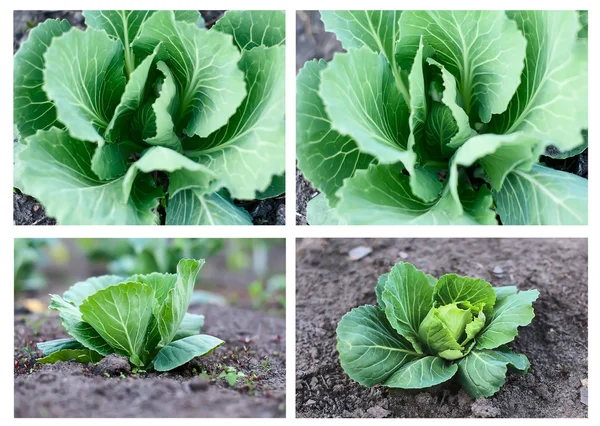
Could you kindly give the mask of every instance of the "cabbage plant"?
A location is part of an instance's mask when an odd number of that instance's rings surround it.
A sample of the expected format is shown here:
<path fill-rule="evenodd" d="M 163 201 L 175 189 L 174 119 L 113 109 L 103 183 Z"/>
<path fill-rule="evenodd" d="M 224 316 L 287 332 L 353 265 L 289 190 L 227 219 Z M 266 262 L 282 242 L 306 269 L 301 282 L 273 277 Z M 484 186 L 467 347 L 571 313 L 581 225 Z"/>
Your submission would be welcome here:
<path fill-rule="evenodd" d="M 73 29 L 66 20 L 47 20 L 33 29 L 14 57 L 14 119 L 19 142 L 15 149 L 15 187 L 39 200 L 59 224 L 157 224 L 162 221 L 169 225 L 252 224 L 251 215 L 232 201 L 262 199 L 281 194 L 284 190 L 281 177 L 284 171 L 284 88 L 285 16 L 283 11 L 229 11 L 208 31 L 198 11 L 105 11 L 84 11 L 87 30 Z"/>
<path fill-rule="evenodd" d="M 204 260 L 183 259 L 178 262 L 176 274 L 153 273 L 145 275 L 135 275 L 125 278 L 112 275 L 93 277 L 73 285 L 62 296 L 52 295 L 50 309 L 58 311 L 64 328 L 73 337 L 37 343 L 38 347 L 46 356 L 36 361 L 43 363 L 52 363 L 72 360 L 84 363 L 97 362 L 109 354 L 116 354 L 126 357 L 135 368 L 146 370 L 168 371 L 184 364 L 195 357 L 206 355 L 224 343 L 221 339 L 205 334 L 199 334 L 204 323 L 204 316 L 187 313 L 198 272 L 204 264 Z"/>
<path fill-rule="evenodd" d="M 527 326 L 534 317 L 533 303 L 540 294 L 537 290 L 518 291 L 515 286 L 493 288 L 489 283 L 481 279 L 448 274 L 437 279 L 415 268 L 412 264 L 401 262 L 394 266 L 390 272 L 381 276 L 376 286 L 377 306 L 366 305 L 353 309 L 342 318 L 337 328 L 337 346 L 341 365 L 350 378 L 364 386 L 382 385 L 387 387 L 409 389 L 426 388 L 454 379 L 474 398 L 490 397 L 504 385 L 508 367 L 523 374 L 529 370 L 529 362 L 526 356 L 512 352 L 507 345 L 516 338 L 518 326 Z"/>
<path fill-rule="evenodd" d="M 307 204 L 307 220 L 312 224 L 498 224 L 519 225 L 587 224 L 587 179 L 543 165 L 542 155 L 566 159 L 587 149 L 588 93 L 587 13 L 570 11 L 322 11 L 322 19 L 327 30 L 334 32 L 348 53 L 337 53 L 329 63 L 319 59 L 307 62 L 297 77 L 297 163 L 304 175 L 321 194 Z"/>

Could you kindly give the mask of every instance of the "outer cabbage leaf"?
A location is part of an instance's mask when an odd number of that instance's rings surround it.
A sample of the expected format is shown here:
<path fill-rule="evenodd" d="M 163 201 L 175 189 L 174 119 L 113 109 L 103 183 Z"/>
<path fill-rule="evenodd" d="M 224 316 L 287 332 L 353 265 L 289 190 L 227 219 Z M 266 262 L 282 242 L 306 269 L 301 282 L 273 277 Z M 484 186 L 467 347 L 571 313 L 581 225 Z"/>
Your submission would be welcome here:
<path fill-rule="evenodd" d="M 204 315 L 200 315 L 188 313 L 187 312 L 184 316 L 180 326 L 175 335 L 173 340 L 176 341 L 190 336 L 197 335 L 201 330 L 204 324 Z"/>
<path fill-rule="evenodd" d="M 137 366 L 142 366 L 142 359 L 148 327 L 153 317 L 152 311 L 154 306 L 154 301 L 152 289 L 143 283 L 135 282 L 128 282 L 106 288 L 95 293 L 87 298 L 79 307 L 83 319 L 88 323 L 116 350 L 126 353 L 131 363 Z"/>
<path fill-rule="evenodd" d="M 562 152 L 573 149 L 582 144 L 581 130 L 588 127 L 588 57 L 586 40 L 577 41 L 577 34 L 580 28 L 577 11 L 530 11 L 508 11 L 508 16 L 514 20 L 527 40 L 527 53 L 520 85 L 509 105 L 507 111 L 492 120 L 490 130 L 496 133 L 511 133 L 517 131 L 524 131 L 539 135 L 547 139 Z"/>
<path fill-rule="evenodd" d="M 326 196 L 328 201 L 334 205 L 338 199 L 336 195 L 337 190 L 342 187 L 344 179 L 352 176 L 357 169 L 365 169 L 375 160 L 372 156 L 362 153 L 354 140 L 347 136 L 342 135 L 333 129 L 319 93 L 321 82 L 321 73 L 327 66 L 327 62 L 320 60 L 307 62 L 299 72 L 296 82 L 297 87 L 296 108 L 296 145 L 298 166 L 309 181 Z M 311 219 L 310 224 L 317 225 Z"/>
<path fill-rule="evenodd" d="M 556 170 L 540 165 L 534 165 L 530 171 L 516 169 L 507 176 L 500 191 L 493 192 L 497 211 L 504 225 L 586 225 L 588 221 L 588 180 L 573 174 Z"/>
<path fill-rule="evenodd" d="M 252 218 L 247 211 L 236 206 L 221 193 L 206 194 L 202 191 L 191 189 L 185 189 L 177 193 L 174 197 L 170 198 L 166 211 L 166 225 L 252 225 Z"/>
<path fill-rule="evenodd" d="M 342 318 L 337 328 L 337 349 L 339 353 L 341 366 L 350 378 L 364 386 L 372 386 L 380 383 L 386 379 L 404 364 L 417 358 L 419 354 L 414 351 L 410 343 L 396 332 L 388 323 L 383 311 L 374 306 L 361 306 L 350 311 Z"/>
<path fill-rule="evenodd" d="M 493 287 L 494 291 L 496 295 L 496 300 L 499 301 L 500 299 L 513 294 L 516 294 L 518 290 L 516 286 L 503 286 L 501 287 Z"/>
<path fill-rule="evenodd" d="M 424 388 L 434 386 L 444 382 L 452 378 L 455 374 L 458 368 L 457 364 L 452 364 L 437 356 L 429 356 L 405 364 L 383 383 L 383 385 L 394 388 L 413 389 Z"/>
<path fill-rule="evenodd" d="M 211 29 L 211 31 L 218 31 L 233 35 L 234 43 L 242 50 L 249 50 L 258 46 L 265 46 L 267 47 L 281 45 L 285 44 L 285 12 L 277 10 L 270 11 L 260 10 L 251 10 L 245 11 L 229 10 L 219 19 Z"/>
<path fill-rule="evenodd" d="M 157 313 L 158 327 L 161 338 L 159 346 L 163 347 L 171 343 L 181 325 L 189 305 L 198 273 L 204 264 L 204 260 L 182 259 L 177 266 L 177 280 L 173 288 L 169 290 L 163 303 Z"/>
<path fill-rule="evenodd" d="M 104 133 L 107 128 L 124 90 L 126 82 L 123 72 L 123 46 L 121 42 L 110 38 L 106 32 L 88 28 L 85 32 L 73 27 L 71 30 L 59 37 L 54 38 L 45 55 L 44 88 L 48 96 L 55 104 L 59 121 L 63 123 L 72 137 L 84 141 L 104 143 Z"/>
<path fill-rule="evenodd" d="M 494 211 L 490 210 L 492 202 L 491 193 L 487 187 L 483 186 L 476 192 L 465 183 L 458 186 L 459 196 L 465 213 L 459 210 L 446 185 L 439 199 L 428 203 L 424 202 L 411 192 L 409 177 L 402 174 L 395 165 L 371 165 L 369 169 L 365 171 L 358 170 L 353 177 L 346 180 L 343 186 L 338 193 L 340 201 L 336 208 L 337 215 L 354 225 L 367 224 L 377 224 L 381 225 L 404 224 L 457 225 L 496 224 Z"/>
<path fill-rule="evenodd" d="M 73 284 L 63 295 L 64 300 L 78 307 L 88 296 L 92 295 L 98 291 L 106 288 L 110 286 L 118 284 L 125 281 L 122 277 L 114 275 L 105 275 L 97 277 L 91 277 L 86 280 Z"/>
<path fill-rule="evenodd" d="M 263 191 L 257 191 L 255 197 L 257 199 L 262 200 L 277 197 L 285 193 L 285 189 L 286 183 L 285 173 L 273 176 L 271 182 L 267 188 Z"/>
<path fill-rule="evenodd" d="M 77 307 L 67 302 L 58 295 L 52 295 L 49 308 L 58 311 L 63 325 L 68 334 L 72 336 L 82 345 L 86 348 L 97 352 L 103 355 L 107 355 L 115 352 L 124 355 L 125 353 L 111 347 L 95 329 L 88 323 L 83 321 L 81 313 Z"/>
<path fill-rule="evenodd" d="M 163 193 L 153 186 L 148 176 L 141 176 L 135 180 L 130 197 L 126 199 L 123 184 L 123 177 L 110 181 L 101 181 L 90 168 L 95 145 L 69 137 L 66 131 L 54 128 L 46 131 L 41 131 L 29 138 L 27 147 L 20 152 L 17 158 L 20 163 L 21 179 L 25 192 L 41 201 L 44 205 L 48 214 L 62 224 L 156 224 L 157 215 L 152 211 L 158 204 L 157 198 Z"/>
<path fill-rule="evenodd" d="M 477 337 L 476 349 L 493 349 L 512 341 L 518 334 L 517 330 L 518 326 L 525 326 L 529 324 L 535 316 L 532 304 L 538 297 L 540 293 L 536 290 L 528 290 L 507 296 L 499 300 L 493 312 L 486 322 L 486 326 Z"/>
<path fill-rule="evenodd" d="M 196 135 L 204 137 L 226 124 L 245 96 L 243 74 L 237 66 L 240 56 L 239 52 L 231 42 L 231 36 L 215 31 L 206 31 L 193 24 L 176 21 L 173 11 L 158 11 L 143 23 L 133 44 L 134 52 L 140 51 L 148 55 L 160 42 L 168 54 L 170 68 L 177 80 L 180 91 L 180 106 L 175 121 L 177 131 L 183 130 L 188 136 Z"/>
<path fill-rule="evenodd" d="M 387 278 L 381 299 L 385 307 L 385 314 L 391 326 L 412 344 L 416 352 L 422 353 L 423 349 L 419 340 L 419 326 L 432 307 L 432 298 L 434 289 L 425 273 L 417 269 L 411 263 L 400 262 L 393 267 Z"/>
<path fill-rule="evenodd" d="M 67 349 L 85 349 L 85 346 L 84 346 L 74 338 L 63 338 L 44 342 L 40 342 L 36 344 L 39 350 L 41 350 L 44 355 L 47 356 L 55 352 Z"/>
<path fill-rule="evenodd" d="M 221 339 L 208 335 L 194 335 L 175 341 L 164 347 L 160 350 L 153 362 L 155 370 L 160 371 L 168 371 L 186 363 L 195 357 L 206 355 L 225 343 Z"/>
<path fill-rule="evenodd" d="M 409 126 L 409 107 L 395 84 L 391 66 L 383 54 L 376 53 L 364 47 L 357 50 L 353 49 L 347 54 L 337 54 L 321 75 L 320 95 L 332 122 L 332 128 L 344 135 L 348 135 L 355 140 L 361 151 L 372 155 L 381 163 L 394 163 L 401 161 L 410 173 L 414 168 L 416 156 L 412 149 L 408 150 Z"/>
<path fill-rule="evenodd" d="M 38 358 L 35 362 L 43 364 L 52 364 L 58 362 L 76 361 L 82 363 L 95 363 L 100 361 L 103 357 L 103 356 L 96 352 L 88 349 L 62 349 L 42 358 Z"/>
<path fill-rule="evenodd" d="M 504 11 L 409 11 L 402 12 L 399 23 L 400 39 L 422 35 L 427 43 L 435 50 L 437 59 L 457 78 L 459 90 L 467 113 L 472 119 L 477 116 L 485 123 L 489 122 L 493 114 L 503 113 L 520 82 L 520 75 L 524 65 L 526 41 L 518 29 L 516 23 L 508 18 Z"/>
<path fill-rule="evenodd" d="M 56 110 L 43 88 L 44 78 L 45 54 L 53 39 L 68 31 L 71 27 L 68 21 L 48 19 L 31 30 L 27 39 L 20 47 L 14 58 L 14 121 L 22 139 L 34 134 L 39 130 L 44 130 L 53 126 L 62 127 L 57 120 Z"/>
<path fill-rule="evenodd" d="M 500 350 L 474 350 L 458 363 L 458 367 L 457 380 L 468 393 L 475 399 L 492 396 L 495 393 L 504 385 L 508 364 L 520 371 L 525 372 L 529 369 L 529 362 L 526 356 L 520 354 L 516 354 L 507 349 Z"/>
<path fill-rule="evenodd" d="M 347 222 L 336 214 L 336 209 L 331 207 L 324 193 L 320 193 L 309 201 L 306 208 L 306 214 L 307 222 L 311 225 L 347 225 Z"/>
<path fill-rule="evenodd" d="M 285 106 L 285 80 L 283 71 L 285 67 L 285 46 L 264 47 L 260 46 L 243 52 L 239 65 L 245 76 L 248 93 L 241 106 L 225 126 L 206 138 L 195 138 L 184 146 L 186 155 L 213 170 L 221 183 L 229 192 L 234 199 L 254 199 L 256 192 L 265 190 L 271 182 L 273 176 L 285 172 L 285 124 L 284 120 Z"/>

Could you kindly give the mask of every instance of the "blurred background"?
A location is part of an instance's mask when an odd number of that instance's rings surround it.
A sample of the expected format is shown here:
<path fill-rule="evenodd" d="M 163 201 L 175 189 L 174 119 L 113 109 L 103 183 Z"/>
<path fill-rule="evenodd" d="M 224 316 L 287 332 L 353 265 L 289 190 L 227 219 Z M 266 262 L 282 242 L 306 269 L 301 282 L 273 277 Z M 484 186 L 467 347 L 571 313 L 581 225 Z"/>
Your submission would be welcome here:
<path fill-rule="evenodd" d="M 235 306 L 281 314 L 285 313 L 285 239 L 279 239 L 109 239 L 14 239 L 14 275 L 15 313 L 40 312 L 47 310 L 50 299 L 48 294 L 61 294 L 76 282 L 95 276 L 110 274 L 126 277 L 135 273 L 145 274 L 153 272 L 175 273 L 178 261 L 183 258 L 205 258 L 206 263 L 200 272 L 191 303 L 206 303 Z"/>

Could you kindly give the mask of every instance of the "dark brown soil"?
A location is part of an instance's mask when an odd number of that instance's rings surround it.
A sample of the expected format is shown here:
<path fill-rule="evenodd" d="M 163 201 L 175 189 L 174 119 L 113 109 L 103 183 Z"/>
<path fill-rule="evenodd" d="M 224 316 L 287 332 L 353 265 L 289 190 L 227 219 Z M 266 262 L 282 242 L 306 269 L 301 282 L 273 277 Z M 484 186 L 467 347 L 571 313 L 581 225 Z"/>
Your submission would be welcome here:
<path fill-rule="evenodd" d="M 296 314 L 296 409 L 298 417 L 587 417 L 587 408 L 580 395 L 587 392 L 588 362 L 588 304 L 587 239 L 581 239 L 353 239 L 317 239 L 297 241 Z M 496 286 L 515 285 L 521 290 L 536 288 L 542 293 L 534 305 L 536 316 L 531 325 L 520 329 L 519 335 L 511 345 L 517 352 L 524 353 L 531 361 L 531 371 L 524 376 L 509 374 L 505 385 L 494 397 L 475 401 L 452 383 L 441 385 L 429 391 L 390 390 L 380 386 L 365 388 L 350 380 L 339 365 L 335 329 L 342 316 L 352 308 L 365 304 L 377 304 L 374 289 L 379 276 L 401 260 L 411 262 L 418 268 L 435 276 L 450 273 L 481 277 Z M 369 246 L 373 251 L 361 260 L 351 261 L 347 252 L 359 246 Z"/>
<path fill-rule="evenodd" d="M 81 11 L 77 10 L 69 11 L 59 11 L 28 10 L 24 11 L 14 11 L 13 20 L 14 39 L 13 46 L 14 54 L 27 38 L 29 28 L 48 19 L 66 19 L 74 26 L 85 29 L 85 22 Z M 246 209 L 253 219 L 253 225 L 285 225 L 285 194 L 274 198 L 244 202 L 235 201 L 235 204 Z M 34 198 L 16 191 L 13 195 L 13 222 L 17 225 L 56 225 L 56 220 L 47 216 L 41 204 Z M 201 13 L 205 21 L 207 28 L 211 28 L 218 19 L 222 17 L 225 11 L 206 11 L 202 10 Z"/>
<path fill-rule="evenodd" d="M 57 315 L 49 311 L 39 314 L 15 314 L 15 370 L 14 417 L 285 417 L 285 321 L 283 317 L 243 309 L 205 305 L 192 305 L 189 312 L 205 314 L 206 322 L 203 332 L 222 338 L 227 343 L 208 356 L 195 359 L 174 371 L 162 374 L 128 374 L 107 377 L 110 370 L 72 362 L 49 365 L 34 364 L 41 355 L 34 342 L 66 337 Z M 217 376 L 229 365 L 249 377 L 247 382 L 240 379 L 233 388 Z"/>

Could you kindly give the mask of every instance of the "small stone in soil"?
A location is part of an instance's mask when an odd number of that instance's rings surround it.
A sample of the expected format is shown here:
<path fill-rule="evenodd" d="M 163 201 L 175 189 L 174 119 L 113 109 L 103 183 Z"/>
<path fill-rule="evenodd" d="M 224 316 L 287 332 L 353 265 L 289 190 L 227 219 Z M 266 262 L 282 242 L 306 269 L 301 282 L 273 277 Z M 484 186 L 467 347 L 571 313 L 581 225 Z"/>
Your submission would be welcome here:
<path fill-rule="evenodd" d="M 363 258 L 372 252 L 372 248 L 364 246 L 359 246 L 354 248 L 349 251 L 349 256 L 351 260 L 359 260 Z"/>
<path fill-rule="evenodd" d="M 503 269 L 499 266 L 498 265 L 493 268 L 493 273 L 497 275 L 502 275 L 504 273 Z"/>
<path fill-rule="evenodd" d="M 308 407 L 308 406 L 312 406 L 312 405 L 316 404 L 316 401 L 315 401 L 311 399 L 309 399 L 304 405 Z"/>
<path fill-rule="evenodd" d="M 120 375 L 118 374 L 122 373 L 127 375 L 131 374 L 131 368 L 128 360 L 124 357 L 114 354 L 110 354 L 101 360 L 94 368 L 94 372 L 98 375 L 104 375 L 107 373 L 112 376 Z"/>
<path fill-rule="evenodd" d="M 407 253 L 403 251 L 402 250 L 399 254 L 400 258 L 405 259 L 407 259 L 409 257 L 408 253 Z"/>

